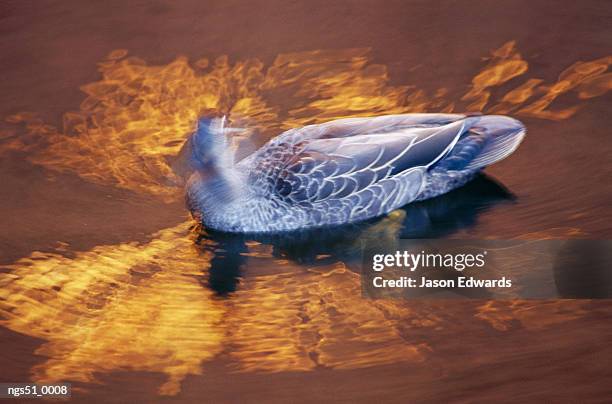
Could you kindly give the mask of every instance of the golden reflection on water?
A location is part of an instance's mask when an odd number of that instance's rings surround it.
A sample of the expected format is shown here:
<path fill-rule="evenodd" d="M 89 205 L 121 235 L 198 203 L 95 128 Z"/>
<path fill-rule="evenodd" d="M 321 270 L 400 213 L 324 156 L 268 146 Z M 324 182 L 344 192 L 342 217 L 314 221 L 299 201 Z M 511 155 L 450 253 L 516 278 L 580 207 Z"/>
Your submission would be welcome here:
<path fill-rule="evenodd" d="M 201 374 L 207 362 L 220 355 L 230 359 L 231 367 L 237 371 L 306 371 L 318 368 L 356 368 L 407 361 L 424 361 L 435 346 L 410 334 L 421 328 L 440 331 L 452 329 L 455 315 L 471 321 L 483 321 L 501 332 L 517 324 L 526 328 L 543 327 L 582 316 L 584 302 L 552 302 L 546 305 L 524 302 L 491 302 L 455 305 L 421 301 L 410 305 L 397 301 L 368 301 L 361 297 L 359 276 L 333 255 L 324 254 L 319 257 L 325 264 L 295 266 L 291 257 L 275 257 L 273 246 L 247 242 L 246 265 L 261 259 L 275 272 L 244 276 L 232 298 L 222 298 L 202 284 L 211 266 L 212 251 L 195 246 L 188 222 L 152 234 L 148 242 L 98 246 L 88 251 L 60 254 L 35 252 L 7 267 L 9 271 L 0 273 L 0 323 L 11 330 L 45 340 L 36 353 L 47 359 L 32 370 L 34 380 L 42 382 L 65 381 L 96 382 L 96 375 L 120 370 L 160 372 L 168 377 L 159 394 L 176 394 L 185 376 Z M 390 86 L 386 66 L 372 63 L 367 50 L 314 51 L 279 55 L 270 67 L 255 59 L 232 62 L 226 57 L 190 62 L 183 56 L 166 65 L 152 66 L 122 50 L 114 51 L 98 66 L 103 79 L 81 87 L 87 96 L 77 111 L 65 113 L 61 129 L 47 124 L 31 113 L 16 114 L 7 120 L 25 125 L 25 134 L 5 137 L 0 151 L 18 150 L 27 152 L 27 159 L 48 169 L 73 172 L 87 180 L 171 200 L 180 195 L 181 180 L 171 169 L 170 159 L 178 153 L 201 112 L 226 113 L 234 125 L 253 128 L 249 134 L 264 140 L 287 128 L 344 117 L 409 112 L 428 112 L 478 110 L 550 119 L 566 119 L 576 112 L 579 100 L 600 96 L 611 88 L 610 57 L 574 64 L 563 71 L 557 82 L 548 84 L 539 78 L 525 77 L 530 67 L 512 40 L 491 53 L 484 67 L 475 74 L 467 91 L 455 100 L 448 98 L 453 89 L 441 88 L 430 95 L 414 86 Z M 384 238 L 394 244 L 404 214 L 398 210 L 360 236 Z M 555 110 L 551 105 L 560 95 L 574 93 L 574 104 Z"/>
<path fill-rule="evenodd" d="M 200 280 L 207 278 L 212 258 L 211 249 L 197 247 L 187 222 L 152 234 L 149 242 L 101 246 L 69 256 L 35 252 L 8 267 L 10 272 L 0 273 L 0 324 L 14 331 L 45 340 L 35 353 L 47 359 L 32 369 L 32 379 L 39 382 L 79 381 L 96 383 L 96 375 L 118 371 L 143 371 L 164 373 L 168 378 L 159 388 L 159 394 L 174 395 L 180 391 L 180 383 L 188 375 L 198 375 L 205 371 L 207 362 L 217 357 L 229 358 L 229 368 L 239 372 L 309 371 L 318 368 L 351 369 L 403 362 L 423 362 L 434 348 L 418 331 L 423 329 L 452 334 L 466 322 L 484 321 L 501 332 L 517 326 L 538 329 L 582 317 L 586 302 L 554 302 L 544 305 L 534 302 L 504 301 L 445 305 L 443 301 L 367 300 L 361 296 L 360 276 L 332 257 L 331 263 L 296 265 L 292 259 L 276 258 L 270 245 L 250 242 L 244 254 L 246 268 L 264 267 L 263 274 L 254 273 L 241 279 L 238 290 L 228 298 L 218 296 Z M 394 239 L 404 217 L 396 213 L 367 229 L 353 241 L 369 237 Z M 204 241 L 204 247 L 213 247 L 214 241 Z M 459 326 L 454 319 L 461 317 Z"/>
<path fill-rule="evenodd" d="M 422 345 L 407 344 L 384 314 L 384 303 L 376 306 L 361 298 L 359 276 L 338 263 L 300 272 L 286 260 L 273 261 L 270 255 L 255 245 L 247 256 L 268 260 L 278 274 L 247 278 L 232 299 L 219 298 L 199 281 L 210 263 L 210 254 L 199 252 L 190 236 L 187 222 L 154 234 L 149 242 L 97 247 L 69 258 L 53 253 L 35 253 L 9 266 L 10 272 L 0 274 L 0 324 L 14 331 L 46 340 L 36 353 L 49 359 L 33 369 L 33 379 L 40 382 L 72 381 L 95 382 L 95 374 L 121 370 L 163 372 L 169 379 L 159 389 L 160 394 L 176 394 L 179 390 L 181 381 L 187 374 L 202 374 L 202 364 L 220 354 L 226 346 L 232 347 L 229 354 L 239 371 L 311 370 L 318 366 L 338 368 L 353 368 L 406 360 L 421 360 Z"/>
<path fill-rule="evenodd" d="M 349 270 L 340 262 L 304 269 L 287 260 L 274 258 L 270 246 L 253 242 L 243 256 L 262 261 L 274 269 L 275 273 L 245 278 L 231 299 L 220 298 L 200 281 L 210 268 L 211 254 L 194 243 L 189 222 L 154 233 L 149 242 L 101 246 L 67 257 L 59 254 L 35 252 L 7 267 L 10 272 L 0 273 L 0 324 L 14 331 L 46 340 L 35 353 L 49 359 L 32 370 L 32 378 L 39 382 L 77 381 L 96 382 L 95 374 L 122 370 L 160 372 L 167 375 L 167 380 L 159 389 L 160 394 L 176 394 L 184 377 L 190 374 L 201 374 L 203 364 L 230 347 L 228 354 L 236 371 L 282 371 L 311 370 L 317 367 L 352 368 L 402 361 L 421 361 L 425 343 L 411 344 L 402 339 L 396 327 L 397 320 L 387 318 L 390 311 L 408 315 L 410 311 L 385 302 L 376 304 L 361 297 L 359 276 Z M 394 214 L 371 228 L 370 235 L 393 234 L 401 224 L 402 215 Z"/>
<path fill-rule="evenodd" d="M 35 253 L 9 266 L 11 272 L 0 274 L 0 324 L 14 331 L 47 340 L 36 352 L 49 359 L 33 369 L 33 380 L 44 382 L 67 380 L 90 382 L 95 380 L 94 373 L 121 370 L 162 372 L 168 375 L 168 380 L 160 389 L 161 393 L 169 394 L 178 392 L 180 381 L 188 374 L 200 374 L 202 361 L 212 358 L 221 350 L 224 331 L 221 323 L 226 310 L 224 305 L 212 298 L 213 292 L 201 286 L 196 277 L 201 274 L 207 259 L 198 252 L 188 232 L 188 223 L 157 232 L 147 244 L 131 243 L 96 247 L 89 251 L 76 253 L 70 258 L 51 253 Z"/>
<path fill-rule="evenodd" d="M 288 128 L 345 117 L 414 112 L 479 111 L 549 119 L 566 119 L 576 112 L 582 100 L 603 95 L 612 86 L 611 57 L 576 63 L 563 70 L 555 83 L 545 83 L 542 79 L 527 76 L 529 64 L 518 51 L 515 41 L 510 41 L 490 53 L 483 68 L 475 74 L 467 89 L 440 88 L 429 94 L 410 83 L 410 76 L 403 79 L 408 85 L 392 86 L 386 66 L 372 62 L 368 49 L 320 50 L 278 55 L 269 67 L 256 58 L 231 62 L 226 55 L 213 60 L 200 59 L 190 63 L 186 57 L 179 57 L 167 65 L 149 65 L 142 59 L 127 56 L 127 50 L 115 50 L 98 66 L 102 79 L 80 87 L 87 96 L 77 111 L 64 113 L 62 127 L 57 128 L 42 121 L 33 113 L 20 113 L 7 118 L 8 122 L 25 124 L 26 133 L 15 136 L 6 135 L 0 151 L 16 149 L 28 152 L 28 160 L 50 169 L 73 172 L 89 181 L 112 185 L 170 200 L 180 197 L 181 179 L 173 171 L 169 162 L 179 151 L 199 116 L 207 113 L 226 114 L 234 126 L 251 128 L 243 136 L 234 138 L 235 147 L 252 137 L 261 142 Z M 560 109 L 552 108 L 552 103 L 565 93 L 571 104 Z M 449 96 L 462 93 L 456 100 Z"/>
<path fill-rule="evenodd" d="M 478 307 L 475 317 L 487 322 L 494 328 L 500 331 L 507 331 L 513 327 L 520 326 L 533 330 L 539 330 L 544 329 L 553 325 L 578 319 L 589 313 L 586 307 L 588 303 L 583 300 L 562 300 L 540 301 L 530 301 L 516 300 L 514 301 L 489 301 Z"/>
<path fill-rule="evenodd" d="M 232 315 L 229 319 L 233 347 L 231 357 L 236 360 L 235 367 L 241 371 L 284 371 L 311 370 L 317 367 L 340 368 L 356 368 L 405 361 L 422 361 L 421 349 L 425 346 L 413 345 L 402 339 L 395 324 L 384 316 L 384 312 L 379 305 L 361 297 L 359 276 L 340 265 L 322 270 L 312 270 L 297 276 L 293 273 L 263 276 L 246 280 L 242 288 L 234 296 Z"/>

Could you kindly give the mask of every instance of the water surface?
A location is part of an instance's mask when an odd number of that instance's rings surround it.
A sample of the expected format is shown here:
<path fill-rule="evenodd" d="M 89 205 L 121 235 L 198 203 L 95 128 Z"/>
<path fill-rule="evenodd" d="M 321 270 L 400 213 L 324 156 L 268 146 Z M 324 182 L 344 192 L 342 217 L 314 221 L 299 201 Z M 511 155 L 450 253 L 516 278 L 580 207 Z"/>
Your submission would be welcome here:
<path fill-rule="evenodd" d="M 169 3 L 86 5 L 76 2 L 6 2 L 0 8 L 3 30 L 0 67 L 6 78 L 0 85 L 2 125 L 0 271 L 0 380 L 7 381 L 73 382 L 76 397 L 97 402 L 209 400 L 214 401 L 369 400 L 384 397 L 391 401 L 467 401 L 476 393 L 484 400 L 600 401 L 608 393 L 612 305 L 608 301 L 366 300 L 361 297 L 358 247 L 362 239 L 375 238 L 393 243 L 399 238 L 610 238 L 611 185 L 609 126 L 611 43 L 606 31 L 611 9 L 607 2 L 442 2 L 436 5 L 417 1 L 319 4 Z M 221 234 L 198 228 L 188 217 L 182 201 L 181 147 L 200 113 L 225 113 L 235 125 L 253 129 L 234 141 L 242 155 L 287 128 L 341 117 L 404 112 L 477 111 L 515 115 L 527 125 L 528 135 L 518 151 L 467 186 L 445 196 L 406 207 L 377 220 L 332 231 L 258 238 Z"/>

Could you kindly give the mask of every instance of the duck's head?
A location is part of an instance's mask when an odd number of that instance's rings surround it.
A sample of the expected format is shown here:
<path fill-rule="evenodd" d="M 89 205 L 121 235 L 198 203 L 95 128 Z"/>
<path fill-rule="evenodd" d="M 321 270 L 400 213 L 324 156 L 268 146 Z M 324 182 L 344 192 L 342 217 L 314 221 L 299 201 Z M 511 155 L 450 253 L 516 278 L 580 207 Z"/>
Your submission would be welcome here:
<path fill-rule="evenodd" d="M 233 136 L 237 133 L 245 132 L 244 128 L 229 128 L 226 116 L 216 117 L 207 117 L 199 118 L 196 129 L 189 140 L 191 151 L 191 163 L 195 169 L 210 168 L 214 167 L 219 168 L 228 168 L 234 165 L 234 151 L 230 144 L 229 137 Z"/>
<path fill-rule="evenodd" d="M 206 210 L 211 211 L 219 210 L 222 205 L 234 201 L 241 187 L 237 185 L 232 151 L 228 144 L 227 134 L 240 129 L 226 128 L 226 117 L 202 117 L 198 121 L 196 129 L 189 139 L 188 144 L 189 167 L 190 171 L 186 184 L 188 205 L 194 216 Z"/>
<path fill-rule="evenodd" d="M 192 163 L 196 169 L 203 169 L 219 163 L 221 158 L 225 153 L 226 148 L 225 127 L 226 118 L 224 117 L 203 117 L 198 120 L 197 126 L 195 131 L 190 138 Z"/>

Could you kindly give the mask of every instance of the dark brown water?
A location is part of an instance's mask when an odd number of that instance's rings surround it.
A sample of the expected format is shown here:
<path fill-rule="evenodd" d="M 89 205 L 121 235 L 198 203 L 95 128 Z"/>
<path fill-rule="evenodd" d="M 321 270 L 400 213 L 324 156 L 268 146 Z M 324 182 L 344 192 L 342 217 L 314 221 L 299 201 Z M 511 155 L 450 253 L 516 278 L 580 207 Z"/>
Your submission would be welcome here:
<path fill-rule="evenodd" d="M 609 402 L 612 304 L 605 300 L 498 301 L 369 301 L 361 298 L 357 246 L 362 238 L 435 237 L 474 238 L 609 238 L 612 234 L 609 123 L 612 42 L 608 31 L 612 14 L 610 2 L 490 1 L 333 2 L 110 2 L 102 3 L 6 1 L 0 5 L 0 94 L 1 137 L 0 260 L 0 382 L 73 382 L 75 398 L 97 402 L 217 401 L 226 402 L 297 401 L 369 401 L 382 398 L 390 402 L 495 401 Z M 380 219 L 342 232 L 258 240 L 194 231 L 181 200 L 180 158 L 176 157 L 198 114 L 208 111 L 228 114 L 235 124 L 255 128 L 249 139 L 235 140 L 242 152 L 287 128 L 347 116 L 449 110 L 511 114 L 525 122 L 529 135 L 516 153 L 465 188 L 438 199 L 406 207 Z"/>

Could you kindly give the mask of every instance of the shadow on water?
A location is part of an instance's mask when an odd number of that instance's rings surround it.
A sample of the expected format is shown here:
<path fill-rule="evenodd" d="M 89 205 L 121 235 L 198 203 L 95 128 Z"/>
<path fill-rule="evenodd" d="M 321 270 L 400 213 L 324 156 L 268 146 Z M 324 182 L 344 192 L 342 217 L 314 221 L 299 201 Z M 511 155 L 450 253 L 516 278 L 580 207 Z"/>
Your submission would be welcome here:
<path fill-rule="evenodd" d="M 261 243 L 272 247 L 271 253 L 274 257 L 314 266 L 341 261 L 351 270 L 359 271 L 362 241 L 373 238 L 388 243 L 396 243 L 403 238 L 443 238 L 476 225 L 479 215 L 500 204 L 515 201 L 514 195 L 501 184 L 488 176 L 481 174 L 465 186 L 437 198 L 408 205 L 384 217 L 352 225 L 270 235 L 240 235 L 206 230 L 202 230 L 197 241 L 201 248 L 209 250 L 213 254 L 207 278 L 202 280 L 203 284 L 222 296 L 226 296 L 237 289 L 241 277 L 245 276 L 243 269 L 246 263 L 249 243 Z"/>

